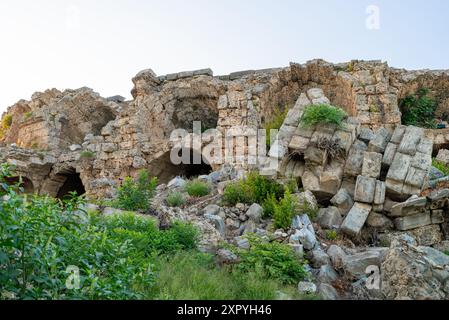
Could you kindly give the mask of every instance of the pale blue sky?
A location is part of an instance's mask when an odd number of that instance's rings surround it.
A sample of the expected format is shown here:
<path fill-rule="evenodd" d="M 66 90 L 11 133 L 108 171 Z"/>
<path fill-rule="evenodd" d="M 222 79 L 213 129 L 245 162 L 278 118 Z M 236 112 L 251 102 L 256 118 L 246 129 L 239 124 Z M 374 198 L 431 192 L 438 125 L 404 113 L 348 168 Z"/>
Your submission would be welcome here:
<path fill-rule="evenodd" d="M 341 62 L 353 59 L 383 59 L 394 67 L 444 69 L 449 69 L 449 0 L 317 0 L 313 1 L 289 0 L 113 0 L 0 0 L 0 112 L 22 98 L 29 99 L 32 93 L 54 87 L 61 89 L 89 86 L 104 96 L 119 94 L 128 97 L 132 87 L 131 78 L 142 69 L 151 68 L 158 74 L 211 67 L 217 75 L 247 69 L 287 66 L 290 61 L 302 63 L 313 58 L 322 58 L 332 62 Z M 369 5 L 376 5 L 380 10 L 380 30 L 369 30 L 366 26 L 367 14 L 366 10 Z"/>

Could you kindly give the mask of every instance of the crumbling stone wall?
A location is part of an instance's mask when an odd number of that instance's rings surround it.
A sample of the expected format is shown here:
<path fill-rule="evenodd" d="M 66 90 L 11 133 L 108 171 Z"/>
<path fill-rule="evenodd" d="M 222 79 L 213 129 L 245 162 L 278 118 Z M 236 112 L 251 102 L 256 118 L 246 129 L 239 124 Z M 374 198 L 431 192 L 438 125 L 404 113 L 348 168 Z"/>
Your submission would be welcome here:
<path fill-rule="evenodd" d="M 144 167 L 165 180 L 177 174 L 182 174 L 187 169 L 174 166 L 169 162 L 169 153 L 173 145 L 169 138 L 173 130 L 181 128 L 191 132 L 191 122 L 199 120 L 203 122 L 203 129 L 217 128 L 221 133 L 238 125 L 250 131 L 259 129 L 277 112 L 285 108 L 294 109 L 301 95 L 313 89 L 322 90 L 325 100 L 307 96 L 309 103 L 327 102 L 341 107 L 360 124 L 358 137 L 348 151 L 349 167 L 347 162 L 338 179 L 342 185 L 355 185 L 359 170 L 357 166 L 366 151 L 362 144 L 367 144 L 379 128 L 385 128 L 390 135 L 401 122 L 398 100 L 419 85 L 427 85 L 442 98 L 446 89 L 447 72 L 412 72 L 389 68 L 387 64 L 379 61 L 355 61 L 335 65 L 321 60 L 314 60 L 304 64 L 291 63 L 288 67 L 271 69 L 236 72 L 225 76 L 216 76 L 208 69 L 158 76 L 151 70 L 145 70 L 137 74 L 133 81 L 133 101 L 125 102 L 119 97 L 105 99 L 87 88 L 62 92 L 55 89 L 33 95 L 31 101 L 20 101 L 6 112 L 13 116 L 13 123 L 0 143 L 5 146 L 13 144 L 23 148 L 39 150 L 56 158 L 53 165 L 68 166 L 80 174 L 89 196 L 96 197 L 111 196 L 114 189 L 126 175 L 134 175 Z M 253 146 L 247 138 L 235 137 L 234 155 L 243 150 L 244 154 Z M 441 131 L 426 131 L 425 135 L 439 145 L 447 143 L 449 136 Z M 289 136 L 292 125 L 286 125 L 280 135 Z M 45 175 L 54 180 L 58 174 L 56 170 Z M 310 170 L 303 170 L 298 167 L 298 173 L 307 177 Z M 312 176 L 321 177 L 324 172 L 314 172 Z M 203 137 L 202 145 L 208 143 L 208 137 Z M 335 191 L 333 186 L 328 193 L 328 197 Z M 331 166 L 333 173 L 340 171 Z"/>
<path fill-rule="evenodd" d="M 35 93 L 30 101 L 22 100 L 8 109 L 7 113 L 12 116 L 12 126 L 1 142 L 7 144 L 15 144 L 20 147 L 38 150 L 67 150 L 70 145 L 82 143 L 85 136 L 90 133 L 99 133 L 102 127 L 115 118 L 117 110 L 120 109 L 120 105 L 102 98 L 98 94 L 87 88 L 82 88 L 77 90 L 67 90 L 63 92 L 55 89 Z"/>

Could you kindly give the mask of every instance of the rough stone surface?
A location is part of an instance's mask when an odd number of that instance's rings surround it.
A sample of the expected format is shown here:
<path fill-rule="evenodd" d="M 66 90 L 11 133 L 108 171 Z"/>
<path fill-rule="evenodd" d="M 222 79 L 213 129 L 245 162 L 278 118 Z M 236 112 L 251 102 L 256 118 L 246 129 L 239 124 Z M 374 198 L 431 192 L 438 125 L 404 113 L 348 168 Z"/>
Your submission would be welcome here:
<path fill-rule="evenodd" d="M 355 191 L 354 200 L 358 202 L 366 203 L 370 204 L 374 202 L 375 193 L 376 187 L 376 179 L 362 176 L 358 176 Z"/>
<path fill-rule="evenodd" d="M 345 219 L 341 226 L 341 230 L 345 233 L 351 236 L 355 236 L 359 235 L 372 209 L 372 206 L 365 204 L 359 203 L 355 203 L 353 207 L 348 214 Z"/>
<path fill-rule="evenodd" d="M 376 266 L 380 267 L 381 263 L 382 263 L 383 253 L 384 250 L 370 250 L 367 251 L 346 256 L 343 262 L 344 263 L 343 268 L 347 274 L 355 279 L 359 279 L 366 275 L 366 271 L 369 266 Z"/>
<path fill-rule="evenodd" d="M 449 256 L 437 250 L 427 247 L 419 247 L 400 241 L 396 241 L 386 255 L 381 267 L 382 292 L 387 299 L 402 300 L 443 300 L 449 298 L 449 293 L 444 290 L 449 273 L 445 276 L 441 277 L 444 270 L 449 271 Z"/>
<path fill-rule="evenodd" d="M 376 179 L 380 177 L 382 161 L 382 157 L 383 158 L 381 153 L 369 152 L 365 152 L 363 165 L 362 168 L 362 175 L 371 178 L 376 178 Z"/>
<path fill-rule="evenodd" d="M 346 256 L 346 254 L 342 248 L 336 245 L 331 245 L 327 251 L 327 253 L 331 260 L 333 267 L 338 270 L 339 269 L 343 268 L 344 262 L 344 260 Z"/>
<path fill-rule="evenodd" d="M 350 211 L 354 204 L 354 201 L 353 201 L 351 196 L 348 191 L 344 188 L 343 188 L 339 190 L 339 191 L 331 200 L 332 204 L 339 209 L 340 213 L 342 216 L 346 216 L 349 211 Z"/>
<path fill-rule="evenodd" d="M 321 227 L 325 229 L 338 229 L 342 223 L 343 222 L 343 218 L 342 217 L 339 209 L 335 207 L 327 207 L 329 208 L 320 209 L 319 213 L 318 214 L 317 220 Z"/>

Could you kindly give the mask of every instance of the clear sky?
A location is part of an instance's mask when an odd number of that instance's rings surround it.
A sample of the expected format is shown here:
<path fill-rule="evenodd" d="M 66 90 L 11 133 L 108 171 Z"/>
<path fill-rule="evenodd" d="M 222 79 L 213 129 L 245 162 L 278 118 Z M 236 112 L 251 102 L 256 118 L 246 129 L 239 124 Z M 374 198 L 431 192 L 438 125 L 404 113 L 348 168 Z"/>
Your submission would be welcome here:
<path fill-rule="evenodd" d="M 0 112 L 20 99 L 30 99 L 32 93 L 54 87 L 59 89 L 89 86 L 104 96 L 120 94 L 129 98 L 132 86 L 131 79 L 138 71 L 149 68 L 160 74 L 210 67 L 219 75 L 239 70 L 285 66 L 291 61 L 302 63 L 315 58 L 322 58 L 332 62 L 341 62 L 353 59 L 383 59 L 394 67 L 414 68 L 449 69 L 449 1 L 441 0 L 221 0 L 0 0 Z"/>

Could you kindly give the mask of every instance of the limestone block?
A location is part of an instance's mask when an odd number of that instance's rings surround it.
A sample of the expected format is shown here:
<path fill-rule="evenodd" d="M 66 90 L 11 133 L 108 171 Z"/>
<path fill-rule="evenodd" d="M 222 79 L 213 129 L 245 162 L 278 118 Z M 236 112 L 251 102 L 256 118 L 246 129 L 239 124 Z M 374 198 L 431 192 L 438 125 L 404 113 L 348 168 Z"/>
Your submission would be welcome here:
<path fill-rule="evenodd" d="M 382 154 L 373 152 L 365 152 L 364 157 L 364 159 L 362 169 L 362 175 L 367 177 L 374 178 L 378 178 L 380 177 L 382 161 Z"/>
<path fill-rule="evenodd" d="M 418 198 L 418 197 L 409 200 L 405 202 L 394 205 L 391 209 L 390 216 L 395 217 L 401 217 L 420 214 L 420 213 L 424 213 L 427 211 L 426 207 L 427 203 L 427 199 L 426 197 L 422 197 Z"/>
<path fill-rule="evenodd" d="M 361 174 L 362 173 L 362 169 L 364 158 L 364 154 L 367 149 L 367 147 L 362 141 L 358 140 L 357 139 L 351 148 L 348 155 L 345 167 L 345 174 L 349 176 L 355 177 Z"/>
<path fill-rule="evenodd" d="M 356 202 L 346 217 L 341 227 L 341 231 L 351 236 L 355 236 L 359 235 L 372 209 L 370 205 L 359 203 Z"/>
<path fill-rule="evenodd" d="M 424 136 L 424 130 L 421 128 L 416 127 L 412 126 L 410 126 L 406 128 L 403 139 L 399 145 L 398 151 L 404 154 L 411 155 L 409 156 L 413 156 L 415 155 L 417 151 L 417 147 Z"/>
<path fill-rule="evenodd" d="M 313 192 L 318 191 L 320 190 L 320 186 L 319 177 L 316 176 L 312 171 L 307 168 L 306 168 L 303 174 L 302 178 L 302 182 L 305 190 L 311 191 Z"/>
<path fill-rule="evenodd" d="M 431 213 L 431 218 L 432 224 L 441 224 L 445 222 L 444 214 L 444 210 L 433 210 Z"/>
<path fill-rule="evenodd" d="M 427 171 L 431 167 L 432 163 L 432 159 L 431 154 L 425 154 L 418 151 L 412 159 L 411 164 L 411 166 L 419 169 Z"/>
<path fill-rule="evenodd" d="M 415 188 L 417 188 L 419 191 L 423 185 L 425 179 L 427 175 L 427 171 L 411 167 L 408 173 L 404 184 Z"/>
<path fill-rule="evenodd" d="M 449 189 L 441 189 L 443 190 L 438 190 L 434 191 L 427 196 L 427 198 L 429 202 L 429 206 L 431 210 L 446 208 L 448 204 L 449 193 Z"/>
<path fill-rule="evenodd" d="M 383 205 L 385 201 L 386 195 L 386 186 L 385 182 L 380 181 L 376 181 L 376 187 L 374 199 L 374 204 L 377 205 Z"/>
<path fill-rule="evenodd" d="M 304 93 L 302 93 L 298 99 L 295 104 L 295 107 L 303 108 L 307 106 L 311 105 L 311 103 L 309 99 L 308 99 L 306 94 Z"/>
<path fill-rule="evenodd" d="M 326 154 L 325 150 L 317 148 L 318 147 L 308 147 L 305 152 L 304 157 L 307 163 L 308 162 L 314 163 L 320 165 L 324 165 L 326 158 Z"/>
<path fill-rule="evenodd" d="M 392 137 L 390 142 L 398 145 L 400 144 L 404 136 L 406 128 L 406 126 L 399 125 L 401 126 L 397 126 L 393 133 Z"/>
<path fill-rule="evenodd" d="M 395 221 L 395 225 L 397 230 L 404 231 L 415 229 L 419 227 L 423 227 L 431 224 L 432 223 L 431 219 L 431 215 L 429 212 L 425 212 L 420 214 L 402 217 L 403 218 L 397 218 Z"/>
<path fill-rule="evenodd" d="M 448 163 L 449 165 L 449 150 L 444 149 L 440 149 L 442 150 L 439 150 L 436 160 L 441 162 L 447 165 Z"/>
<path fill-rule="evenodd" d="M 320 226 L 325 229 L 335 229 L 339 228 L 343 221 L 342 217 L 338 208 L 334 207 L 327 207 L 329 208 L 324 208 L 319 211 L 317 218 L 319 220 L 317 220 Z"/>
<path fill-rule="evenodd" d="M 382 230 L 386 230 L 393 229 L 394 225 L 392 221 L 387 217 L 383 214 L 375 212 L 371 212 L 366 222 L 367 225 L 373 228 L 379 229 Z"/>
<path fill-rule="evenodd" d="M 334 134 L 334 138 L 338 139 L 340 142 L 340 147 L 344 150 L 346 151 L 346 155 L 347 155 L 351 148 L 355 140 L 353 135 L 349 132 L 341 130 L 337 130 Z"/>
<path fill-rule="evenodd" d="M 356 202 L 369 203 L 369 204 L 373 203 L 375 194 L 376 184 L 376 179 L 362 176 L 358 176 L 356 184 L 354 199 Z"/>
<path fill-rule="evenodd" d="M 341 215 L 346 216 L 353 206 L 354 205 L 354 201 L 352 200 L 351 196 L 347 190 L 343 188 L 338 191 L 338 192 L 331 200 L 332 204 L 339 209 Z"/>
<path fill-rule="evenodd" d="M 380 128 L 376 133 L 374 139 L 371 140 L 368 147 L 368 151 L 373 152 L 383 153 L 385 150 L 389 142 L 390 138 L 391 137 L 389 132 L 384 128 Z"/>
<path fill-rule="evenodd" d="M 382 164 L 390 166 L 392 163 L 396 154 L 396 153 L 398 146 L 398 145 L 393 143 L 389 143 L 387 146 L 383 157 Z"/>
<path fill-rule="evenodd" d="M 428 138 L 423 138 L 417 147 L 417 151 L 426 154 L 431 155 L 433 151 L 433 140 Z"/>
<path fill-rule="evenodd" d="M 323 97 L 325 96 L 323 90 L 320 88 L 312 88 L 307 91 L 307 94 L 310 100 L 318 99 Z"/>
<path fill-rule="evenodd" d="M 360 132 L 359 139 L 368 144 L 369 142 L 375 138 L 374 132 L 371 129 L 367 128 L 362 128 Z"/>
<path fill-rule="evenodd" d="M 293 178 L 299 178 L 303 176 L 305 170 L 305 166 L 304 162 L 300 162 L 302 161 L 298 162 L 297 162 L 293 171 Z"/>
<path fill-rule="evenodd" d="M 331 166 L 325 171 L 320 175 L 320 191 L 333 195 L 337 193 L 341 186 L 343 174 L 343 168 L 335 164 Z"/>
<path fill-rule="evenodd" d="M 298 135 L 295 135 L 290 142 L 289 147 L 289 149 L 301 152 L 302 153 L 304 153 L 306 150 L 310 142 L 310 138 L 306 138 Z"/>
<path fill-rule="evenodd" d="M 411 156 L 397 152 L 392 163 L 387 176 L 387 180 L 390 180 L 403 181 L 406 179 L 411 163 Z"/>

